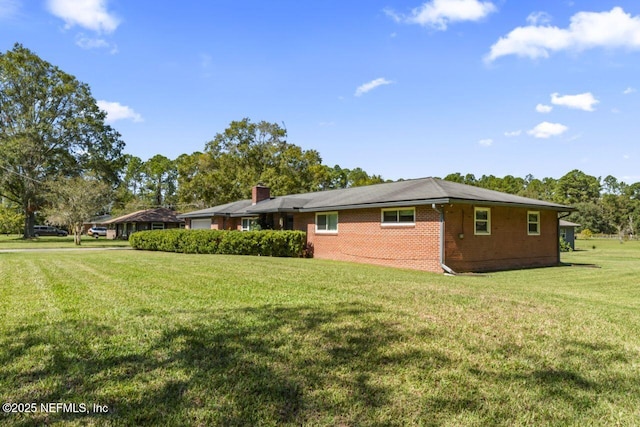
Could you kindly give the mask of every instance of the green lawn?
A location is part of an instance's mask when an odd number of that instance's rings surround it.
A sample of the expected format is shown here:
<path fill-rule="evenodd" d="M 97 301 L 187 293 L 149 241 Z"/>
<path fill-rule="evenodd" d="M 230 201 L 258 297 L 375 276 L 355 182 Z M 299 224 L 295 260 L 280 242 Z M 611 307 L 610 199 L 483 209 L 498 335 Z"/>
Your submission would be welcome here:
<path fill-rule="evenodd" d="M 56 412 L 0 415 L 1 425 L 328 425 L 506 425 L 640 425 L 640 242 L 578 241 L 579 251 L 562 255 L 564 261 L 574 266 L 494 273 L 486 276 L 449 277 L 426 273 L 318 260 L 115 251 L 0 253 L 0 402 L 42 403 L 55 402 L 108 406 L 108 414 Z"/>
<path fill-rule="evenodd" d="M 44 236 L 32 239 L 23 239 L 21 235 L 0 235 L 0 250 L 7 249 L 39 249 L 62 248 L 72 248 L 77 247 L 74 243 L 73 234 L 65 237 L 49 236 Z M 108 240 L 104 237 L 94 238 L 86 235 L 81 237 L 81 247 L 128 247 L 129 243 L 125 240 Z"/>

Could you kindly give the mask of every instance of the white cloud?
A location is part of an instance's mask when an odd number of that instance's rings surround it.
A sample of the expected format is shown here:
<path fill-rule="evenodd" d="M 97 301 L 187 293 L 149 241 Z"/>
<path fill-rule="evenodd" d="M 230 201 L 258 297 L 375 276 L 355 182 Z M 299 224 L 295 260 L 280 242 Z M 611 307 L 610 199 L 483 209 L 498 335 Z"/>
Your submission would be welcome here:
<path fill-rule="evenodd" d="M 477 21 L 496 11 L 495 5 L 489 1 L 469 0 L 430 0 L 419 7 L 412 10 L 409 15 L 405 15 L 399 14 L 390 9 L 386 9 L 385 13 L 397 22 L 402 22 L 410 24 L 416 24 L 441 30 L 446 30 L 449 23 L 465 21 Z"/>
<path fill-rule="evenodd" d="M 10 19 L 15 17 L 18 13 L 20 9 L 21 5 L 20 1 L 16 0 L 0 0 L 0 19 Z"/>
<path fill-rule="evenodd" d="M 640 49 L 640 16 L 633 17 L 620 7 L 614 7 L 611 11 L 599 12 L 579 12 L 571 17 L 569 27 L 564 29 L 553 26 L 543 25 L 532 25 L 516 28 L 491 46 L 490 53 L 486 55 L 485 61 L 490 62 L 502 56 L 515 55 L 532 59 L 549 57 L 550 52 L 565 50 L 579 51 L 598 47 Z"/>
<path fill-rule="evenodd" d="M 559 105 L 574 109 L 580 109 L 586 111 L 594 111 L 593 106 L 599 103 L 590 92 L 574 95 L 568 95 L 560 96 L 556 93 L 551 94 L 551 103 L 555 105 Z"/>
<path fill-rule="evenodd" d="M 493 144 L 493 140 L 489 138 L 485 139 L 482 139 L 478 141 L 479 145 L 487 147 L 492 145 Z"/>
<path fill-rule="evenodd" d="M 537 112 L 542 113 L 548 113 L 552 111 L 553 107 L 548 105 L 541 104 L 537 104 L 535 109 L 536 109 Z"/>
<path fill-rule="evenodd" d="M 514 131 L 510 131 L 504 132 L 504 135 L 507 137 L 516 137 L 520 135 L 521 135 L 522 131 L 521 130 L 518 130 Z"/>
<path fill-rule="evenodd" d="M 354 95 L 358 97 L 380 86 L 384 85 L 388 85 L 394 83 L 393 81 L 390 81 L 384 78 L 379 78 L 363 84 L 357 88 Z"/>
<path fill-rule="evenodd" d="M 142 122 L 143 120 L 142 116 L 131 108 L 127 106 L 122 105 L 117 102 L 110 102 L 102 100 L 98 100 L 97 104 L 99 108 L 107 113 L 106 122 L 108 123 L 112 123 L 119 120 L 124 120 L 129 119 L 135 122 Z"/>
<path fill-rule="evenodd" d="M 628 95 L 626 94 L 630 94 L 636 92 L 636 89 L 631 87 L 627 87 L 623 92 L 623 94 Z"/>
<path fill-rule="evenodd" d="M 547 24 L 551 21 L 551 17 L 548 13 L 541 11 L 537 12 L 534 12 L 529 15 L 526 20 L 531 25 Z"/>
<path fill-rule="evenodd" d="M 109 49 L 110 53 L 114 54 L 118 52 L 117 46 L 112 44 L 101 38 L 95 38 L 87 37 L 83 34 L 78 34 L 76 37 L 76 45 L 82 48 L 87 50 L 94 49 Z"/>
<path fill-rule="evenodd" d="M 539 124 L 532 129 L 526 132 L 529 134 L 537 138 L 548 138 L 552 136 L 556 136 L 560 135 L 568 130 L 568 127 L 558 123 L 551 123 L 546 121 Z"/>
<path fill-rule="evenodd" d="M 50 12 L 54 15 L 64 20 L 66 24 L 66 28 L 70 28 L 76 25 L 100 33 L 112 33 L 118 27 L 120 20 L 112 13 L 107 10 L 107 4 L 108 0 L 48 0 L 47 4 Z"/>

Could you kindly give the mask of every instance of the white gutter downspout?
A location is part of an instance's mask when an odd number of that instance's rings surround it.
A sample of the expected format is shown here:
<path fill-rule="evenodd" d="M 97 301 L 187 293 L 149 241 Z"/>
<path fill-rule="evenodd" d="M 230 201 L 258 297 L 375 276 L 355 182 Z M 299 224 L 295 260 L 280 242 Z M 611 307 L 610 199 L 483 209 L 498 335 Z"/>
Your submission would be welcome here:
<path fill-rule="evenodd" d="M 457 273 L 451 269 L 451 268 L 444 264 L 444 246 L 445 232 L 444 225 L 445 227 L 444 216 L 444 212 L 438 209 L 435 203 L 431 205 L 433 209 L 440 214 L 440 238 L 439 242 L 440 256 L 440 265 L 443 270 L 447 273 L 452 275 L 456 275 Z"/>

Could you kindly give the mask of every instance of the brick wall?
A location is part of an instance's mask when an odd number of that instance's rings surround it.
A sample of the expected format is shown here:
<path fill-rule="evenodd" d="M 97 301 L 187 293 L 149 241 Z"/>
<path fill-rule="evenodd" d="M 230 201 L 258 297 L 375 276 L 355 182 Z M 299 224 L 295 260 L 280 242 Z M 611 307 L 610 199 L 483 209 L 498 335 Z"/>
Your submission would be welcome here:
<path fill-rule="evenodd" d="M 485 271 L 555 265 L 559 262 L 558 255 L 558 227 L 557 212 L 540 210 L 540 236 L 529 236 L 527 230 L 527 212 L 534 209 L 495 206 L 491 207 L 491 235 L 474 235 L 474 205 L 460 205 L 444 206 L 445 218 L 445 264 L 457 272 L 472 271 Z M 488 207 L 480 204 L 476 207 Z"/>
<path fill-rule="evenodd" d="M 422 206 L 416 208 L 416 224 L 409 226 L 381 226 L 381 209 L 364 209 L 339 211 L 338 216 L 338 233 L 315 233 L 315 213 L 297 214 L 294 219 L 294 228 L 307 231 L 307 241 L 312 244 L 315 258 L 348 261 L 437 272 L 442 272 L 439 262 L 439 214 L 430 207 Z"/>

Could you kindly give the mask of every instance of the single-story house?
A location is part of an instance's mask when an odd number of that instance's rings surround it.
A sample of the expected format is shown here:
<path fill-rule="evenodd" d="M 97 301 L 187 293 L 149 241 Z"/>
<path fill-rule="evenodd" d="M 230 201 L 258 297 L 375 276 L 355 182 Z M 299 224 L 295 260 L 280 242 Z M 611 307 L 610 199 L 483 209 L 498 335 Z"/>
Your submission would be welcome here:
<path fill-rule="evenodd" d="M 568 221 L 560 219 L 559 222 L 560 236 L 563 240 L 569 244 L 572 250 L 575 250 L 575 228 L 580 226 L 580 224 L 575 223 Z"/>
<path fill-rule="evenodd" d="M 252 198 L 179 215 L 186 223 L 186 228 L 249 230 L 257 224 L 264 228 L 306 231 L 308 245 L 316 258 L 350 261 L 437 272 L 459 272 L 484 271 L 556 265 L 560 263 L 559 240 L 559 215 L 575 209 L 564 205 L 512 195 L 434 178 L 422 178 L 360 187 L 272 197 L 268 188 L 261 186 L 253 187 Z"/>
<path fill-rule="evenodd" d="M 113 239 L 118 238 L 122 238 L 126 239 L 131 234 L 137 231 L 148 230 L 158 230 L 176 228 L 183 228 L 185 223 L 183 219 L 177 217 L 177 212 L 166 208 L 155 208 L 153 209 L 141 210 L 105 221 L 103 225 L 108 227 L 107 234 L 107 238 Z"/>

